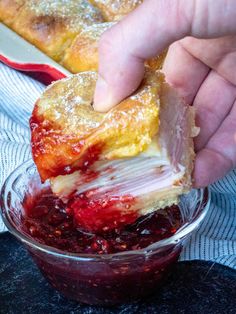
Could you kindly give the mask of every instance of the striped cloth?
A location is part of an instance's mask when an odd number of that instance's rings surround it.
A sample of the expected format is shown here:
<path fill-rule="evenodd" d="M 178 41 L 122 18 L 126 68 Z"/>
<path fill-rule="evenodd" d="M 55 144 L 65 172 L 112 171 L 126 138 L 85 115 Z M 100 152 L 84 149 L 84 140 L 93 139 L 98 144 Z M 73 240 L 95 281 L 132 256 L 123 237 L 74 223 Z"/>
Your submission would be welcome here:
<path fill-rule="evenodd" d="M 29 133 L 28 120 L 35 102 L 46 86 L 29 77 L 7 67 L 0 63 L 0 188 L 9 173 L 18 165 L 30 158 Z M 212 200 L 209 212 L 198 230 L 192 236 L 187 246 L 181 256 L 181 260 L 190 260 L 197 259 L 214 261 L 231 267 L 236 269 L 236 170 L 230 173 L 223 179 L 211 186 L 212 196 Z M 6 231 L 1 220 L 0 221 L 0 232 Z"/>

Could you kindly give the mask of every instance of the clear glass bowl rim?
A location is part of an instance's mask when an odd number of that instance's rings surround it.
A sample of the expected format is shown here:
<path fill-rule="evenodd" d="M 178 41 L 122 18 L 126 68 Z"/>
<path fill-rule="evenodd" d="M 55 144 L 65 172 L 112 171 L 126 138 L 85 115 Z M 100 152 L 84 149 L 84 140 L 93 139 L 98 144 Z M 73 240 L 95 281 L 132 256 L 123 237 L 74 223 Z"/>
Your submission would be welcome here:
<path fill-rule="evenodd" d="M 10 233 L 12 234 L 22 242 L 27 245 L 42 252 L 55 256 L 59 258 L 65 258 L 80 261 L 85 260 L 89 261 L 93 260 L 100 261 L 110 259 L 123 259 L 128 258 L 132 256 L 138 255 L 142 255 L 146 256 L 163 247 L 179 243 L 181 240 L 198 227 L 201 222 L 206 215 L 208 211 L 210 203 L 210 191 L 208 188 L 200 189 L 198 190 L 202 191 L 202 196 L 201 202 L 199 206 L 203 207 L 203 201 L 205 204 L 200 215 L 193 222 L 185 224 L 172 236 L 168 238 L 158 241 L 142 249 L 122 252 L 111 254 L 103 254 L 99 255 L 97 254 L 73 253 L 65 252 L 61 250 L 42 244 L 38 242 L 29 236 L 20 232 L 15 226 L 9 214 L 10 210 L 9 206 L 7 204 L 7 199 L 6 190 L 9 185 L 21 174 L 23 170 L 29 167 L 36 167 L 31 159 L 24 162 L 12 171 L 5 181 L 1 190 L 0 196 L 1 214 L 3 221 L 7 228 Z"/>

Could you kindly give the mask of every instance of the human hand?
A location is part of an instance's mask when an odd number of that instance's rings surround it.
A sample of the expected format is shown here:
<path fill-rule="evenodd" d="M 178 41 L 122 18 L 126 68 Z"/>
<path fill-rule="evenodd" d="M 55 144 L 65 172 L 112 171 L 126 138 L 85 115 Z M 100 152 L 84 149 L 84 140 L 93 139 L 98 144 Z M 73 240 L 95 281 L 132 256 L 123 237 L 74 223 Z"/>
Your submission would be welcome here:
<path fill-rule="evenodd" d="M 183 0 L 162 0 L 156 1 L 146 0 L 143 4 L 123 20 L 105 33 L 102 37 L 99 47 L 99 78 L 95 92 L 94 105 L 95 110 L 106 111 L 136 90 L 142 79 L 144 71 L 144 60 L 153 57 L 163 51 L 167 46 L 171 45 L 163 68 L 168 82 L 179 90 L 180 94 L 191 104 L 196 108 L 197 116 L 197 124 L 202 129 L 195 142 L 196 157 L 194 173 L 195 187 L 205 186 L 225 175 L 228 171 L 236 166 L 236 2 L 232 0 L 193 0 L 187 2 Z"/>

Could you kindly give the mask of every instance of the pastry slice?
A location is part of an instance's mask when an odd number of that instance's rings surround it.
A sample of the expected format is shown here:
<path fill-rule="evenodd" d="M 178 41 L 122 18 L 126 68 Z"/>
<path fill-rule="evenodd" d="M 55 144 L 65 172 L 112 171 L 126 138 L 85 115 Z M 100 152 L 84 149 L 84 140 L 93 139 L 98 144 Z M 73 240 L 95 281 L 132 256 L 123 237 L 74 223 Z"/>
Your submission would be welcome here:
<path fill-rule="evenodd" d="M 105 20 L 106 21 L 117 21 L 121 19 L 126 15 L 132 11 L 139 5 L 144 1 L 142 0 L 89 0 L 93 5 L 100 9 L 102 13 Z"/>
<path fill-rule="evenodd" d="M 178 202 L 179 195 L 188 191 L 191 187 L 191 177 L 194 155 L 192 138 L 196 133 L 193 108 L 187 105 L 178 95 L 175 90 L 165 83 L 163 75 L 158 72 L 147 72 L 142 84 L 136 92 L 107 113 L 98 113 L 93 110 L 92 103 L 97 74 L 93 72 L 84 72 L 52 84 L 44 93 L 35 106 L 30 123 L 32 135 L 32 151 L 34 160 L 43 181 L 50 179 L 53 192 L 67 204 L 68 213 L 72 214 L 78 227 L 87 231 L 98 232 L 110 230 L 135 221 L 138 217 Z"/>
<path fill-rule="evenodd" d="M 102 22 L 103 20 L 101 13 L 86 0 L 50 0 L 46 1 L 34 0 L 28 0 L 16 16 L 12 28 L 23 37 L 44 52 L 49 56 L 57 61 L 60 61 L 66 48 L 70 45 L 77 34 L 86 26 Z"/>

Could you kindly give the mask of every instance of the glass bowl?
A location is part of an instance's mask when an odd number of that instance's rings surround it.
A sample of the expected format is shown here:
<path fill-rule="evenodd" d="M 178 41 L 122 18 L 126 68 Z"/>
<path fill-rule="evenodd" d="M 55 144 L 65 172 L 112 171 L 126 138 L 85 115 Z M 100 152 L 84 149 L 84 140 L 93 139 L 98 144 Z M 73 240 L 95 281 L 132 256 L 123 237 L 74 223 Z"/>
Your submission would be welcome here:
<path fill-rule="evenodd" d="M 51 284 L 55 288 L 67 297 L 74 300 L 89 304 L 96 304 L 111 305 L 126 302 L 130 302 L 145 296 L 153 292 L 156 287 L 161 285 L 165 277 L 170 271 L 173 265 L 178 259 L 186 240 L 190 235 L 199 225 L 208 211 L 210 198 L 208 189 L 192 190 L 189 194 L 182 196 L 179 205 L 182 218 L 182 226 L 173 236 L 157 242 L 143 249 L 123 252 L 122 253 L 98 255 L 94 254 L 75 254 L 64 252 L 58 249 L 41 244 L 24 232 L 21 228 L 21 215 L 25 213 L 22 203 L 26 195 L 35 195 L 35 193 L 48 185 L 48 183 L 42 184 L 35 166 L 30 159 L 13 171 L 6 181 L 1 192 L 1 207 L 3 220 L 9 231 L 24 244 L 43 274 Z"/>

